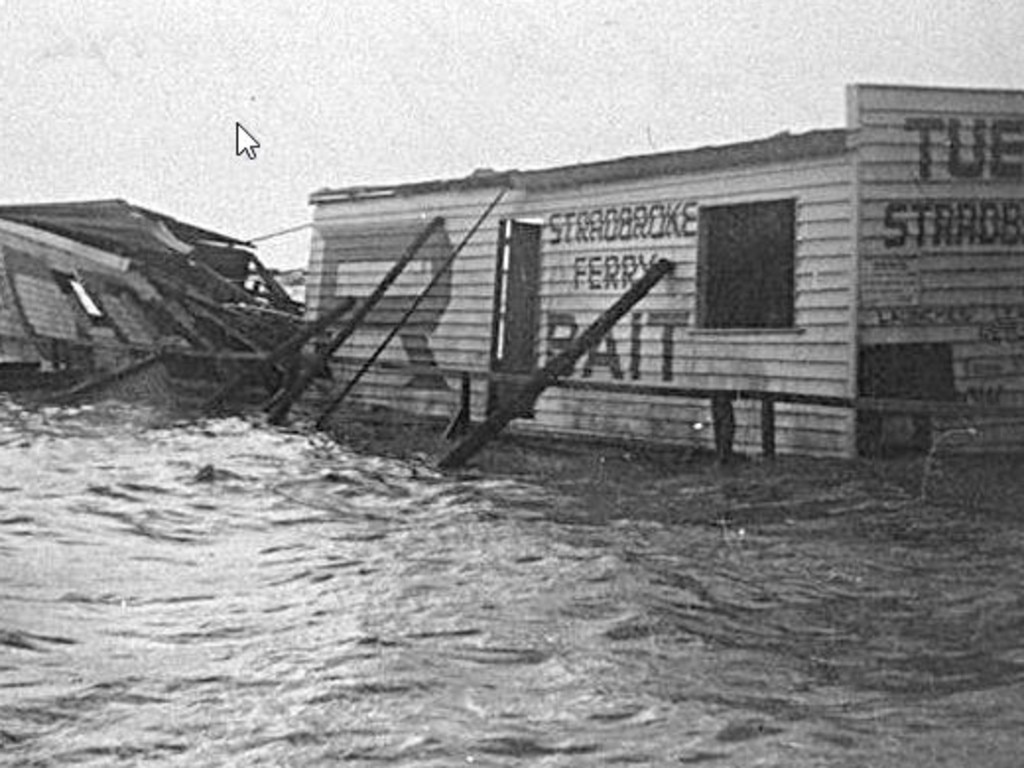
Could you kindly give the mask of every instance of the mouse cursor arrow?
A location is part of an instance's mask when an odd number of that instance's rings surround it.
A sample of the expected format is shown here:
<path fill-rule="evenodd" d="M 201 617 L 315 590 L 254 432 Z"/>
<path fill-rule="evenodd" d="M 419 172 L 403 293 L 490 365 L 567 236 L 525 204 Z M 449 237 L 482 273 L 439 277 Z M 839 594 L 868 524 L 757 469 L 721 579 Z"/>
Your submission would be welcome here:
<path fill-rule="evenodd" d="M 260 145 L 259 141 L 238 122 L 236 122 L 236 156 L 245 154 L 248 158 L 252 160 L 256 159 L 256 150 Z"/>

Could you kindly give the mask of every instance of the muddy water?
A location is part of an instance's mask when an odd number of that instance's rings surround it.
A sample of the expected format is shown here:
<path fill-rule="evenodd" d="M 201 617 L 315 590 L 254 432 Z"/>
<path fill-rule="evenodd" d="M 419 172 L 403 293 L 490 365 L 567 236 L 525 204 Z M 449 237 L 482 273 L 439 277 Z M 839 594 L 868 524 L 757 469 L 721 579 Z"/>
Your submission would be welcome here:
<path fill-rule="evenodd" d="M 592 500 L 526 482 L 492 477 L 446 478 L 421 465 L 359 455 L 316 438 L 236 420 L 175 424 L 157 412 L 116 406 L 32 412 L 2 401 L 0 412 L 0 763 L 8 765 L 536 765 L 1019 766 L 1024 749 L 1024 522 L 894 498 L 832 499 L 815 514 L 750 525 L 665 522 L 590 515 Z M 698 505 L 702 496 L 677 487 L 663 503 Z"/>

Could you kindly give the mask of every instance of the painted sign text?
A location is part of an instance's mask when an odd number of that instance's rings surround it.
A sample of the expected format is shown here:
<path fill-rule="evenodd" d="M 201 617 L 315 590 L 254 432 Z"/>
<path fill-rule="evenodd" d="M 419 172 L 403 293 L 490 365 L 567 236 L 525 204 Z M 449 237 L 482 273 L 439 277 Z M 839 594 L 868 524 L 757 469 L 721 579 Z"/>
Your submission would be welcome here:
<path fill-rule="evenodd" d="M 992 305 L 988 306 L 968 305 L 923 305 L 870 309 L 868 315 L 878 327 L 951 326 L 974 326 L 979 328 L 980 338 L 984 341 L 1003 341 L 1017 337 L 1019 331 L 1024 333 L 1024 306 L 1010 305 Z"/>
<path fill-rule="evenodd" d="M 933 178 L 935 161 L 933 138 L 949 146 L 944 166 L 949 178 L 968 179 L 985 178 L 1015 180 L 1024 179 L 1024 119 L 987 119 L 979 118 L 963 122 L 958 118 L 928 117 L 907 118 L 904 125 L 905 130 L 918 132 L 919 178 L 926 180 Z"/>
<path fill-rule="evenodd" d="M 910 245 L 920 247 L 946 247 L 1012 245 L 1024 244 L 1024 201 L 1001 199 L 959 199 L 923 200 L 896 200 L 886 204 L 884 221 L 885 227 L 884 245 L 892 249 Z"/>
<path fill-rule="evenodd" d="M 549 245 L 610 242 L 692 237 L 697 234 L 698 204 L 694 201 L 667 201 L 651 204 L 625 205 L 567 212 L 551 213 L 546 223 Z"/>
<path fill-rule="evenodd" d="M 623 380 L 628 375 L 633 381 L 641 378 L 644 352 L 643 333 L 644 326 L 660 328 L 660 373 L 662 381 L 671 381 L 673 377 L 675 330 L 688 326 L 690 315 L 688 310 L 637 312 L 631 315 L 628 330 L 628 342 L 623 342 L 617 325 L 590 352 L 585 359 L 581 374 L 582 378 L 591 378 L 597 369 L 607 369 L 612 379 Z M 549 312 L 546 317 L 548 359 L 552 358 L 565 349 L 586 326 L 585 322 L 578 322 L 575 314 L 564 312 Z"/>
<path fill-rule="evenodd" d="M 620 290 L 630 287 L 656 260 L 657 254 L 616 254 L 575 257 L 573 264 L 573 290 L 599 291 L 609 289 Z"/>

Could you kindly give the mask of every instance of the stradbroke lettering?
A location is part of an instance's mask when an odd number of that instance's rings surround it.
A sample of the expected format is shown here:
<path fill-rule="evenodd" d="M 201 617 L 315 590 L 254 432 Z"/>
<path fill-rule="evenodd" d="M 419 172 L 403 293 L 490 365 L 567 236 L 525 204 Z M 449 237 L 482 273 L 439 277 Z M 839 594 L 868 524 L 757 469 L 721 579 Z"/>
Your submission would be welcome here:
<path fill-rule="evenodd" d="M 653 240 L 694 237 L 697 231 L 698 207 L 697 201 L 666 201 L 650 204 L 625 205 L 576 211 L 551 213 L 546 223 L 548 234 L 547 242 L 551 245 Z"/>

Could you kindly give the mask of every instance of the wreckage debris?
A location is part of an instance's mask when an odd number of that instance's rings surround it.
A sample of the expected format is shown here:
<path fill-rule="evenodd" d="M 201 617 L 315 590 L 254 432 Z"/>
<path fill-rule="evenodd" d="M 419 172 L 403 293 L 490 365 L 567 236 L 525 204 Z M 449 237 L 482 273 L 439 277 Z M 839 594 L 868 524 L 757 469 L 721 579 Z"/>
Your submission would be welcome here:
<path fill-rule="evenodd" d="M 303 305 L 295 301 L 257 257 L 251 244 L 116 199 L 85 202 L 0 206 L 0 391 L 28 391 L 62 403 L 100 394 L 147 398 L 203 398 L 230 379 L 262 385 L 261 390 L 276 391 L 302 347 L 286 343 L 304 336 Z"/>

